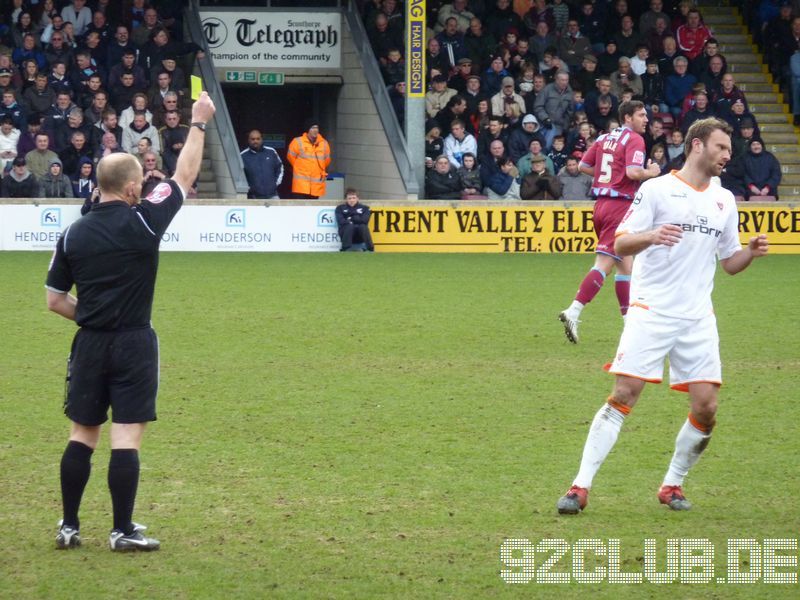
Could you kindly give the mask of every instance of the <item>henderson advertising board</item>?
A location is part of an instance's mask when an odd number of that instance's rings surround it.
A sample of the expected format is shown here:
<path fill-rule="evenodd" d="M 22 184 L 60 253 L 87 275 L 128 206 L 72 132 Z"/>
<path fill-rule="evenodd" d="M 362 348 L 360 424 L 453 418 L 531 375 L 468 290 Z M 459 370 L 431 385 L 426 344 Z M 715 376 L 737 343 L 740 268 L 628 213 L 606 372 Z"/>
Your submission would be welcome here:
<path fill-rule="evenodd" d="M 455 203 L 400 205 L 373 203 L 370 225 L 377 252 L 472 252 L 593 253 L 596 239 L 592 227 L 592 204 L 508 206 L 475 206 L 468 203 Z M 213 251 L 246 252 L 339 251 L 340 246 L 333 206 L 236 206 L 184 205 L 162 238 L 161 249 L 167 251 Z M 78 204 L 0 204 L 0 250 L 52 250 L 63 230 L 81 214 Z M 767 233 L 770 243 L 770 252 L 774 254 L 800 254 L 800 210 L 796 206 L 743 204 L 739 206 L 739 238 L 744 244 L 754 234 Z"/>

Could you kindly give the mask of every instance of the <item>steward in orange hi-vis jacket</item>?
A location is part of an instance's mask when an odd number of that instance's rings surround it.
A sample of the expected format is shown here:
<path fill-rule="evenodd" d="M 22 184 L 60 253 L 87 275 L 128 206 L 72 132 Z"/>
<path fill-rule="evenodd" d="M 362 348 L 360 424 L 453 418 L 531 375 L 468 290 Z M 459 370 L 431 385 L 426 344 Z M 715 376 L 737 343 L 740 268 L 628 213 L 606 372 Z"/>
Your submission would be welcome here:
<path fill-rule="evenodd" d="M 327 173 L 327 167 L 331 161 L 331 152 L 329 143 L 319 134 L 319 126 L 317 121 L 308 119 L 307 123 L 306 132 L 291 141 L 287 154 L 287 158 L 293 169 L 292 190 L 294 194 L 319 197 L 325 193 Z"/>

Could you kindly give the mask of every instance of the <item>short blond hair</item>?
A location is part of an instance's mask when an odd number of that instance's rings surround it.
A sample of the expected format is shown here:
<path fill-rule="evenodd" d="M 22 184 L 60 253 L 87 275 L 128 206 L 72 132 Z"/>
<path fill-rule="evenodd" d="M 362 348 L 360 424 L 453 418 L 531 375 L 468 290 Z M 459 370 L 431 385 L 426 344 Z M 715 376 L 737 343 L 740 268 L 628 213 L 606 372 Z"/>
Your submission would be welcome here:
<path fill-rule="evenodd" d="M 140 163 L 132 155 L 125 153 L 120 152 L 113 153 L 101 159 L 97 167 L 97 178 L 98 186 L 103 193 L 108 194 L 124 194 L 125 186 L 130 182 L 140 182 L 142 179 L 142 168 Z"/>

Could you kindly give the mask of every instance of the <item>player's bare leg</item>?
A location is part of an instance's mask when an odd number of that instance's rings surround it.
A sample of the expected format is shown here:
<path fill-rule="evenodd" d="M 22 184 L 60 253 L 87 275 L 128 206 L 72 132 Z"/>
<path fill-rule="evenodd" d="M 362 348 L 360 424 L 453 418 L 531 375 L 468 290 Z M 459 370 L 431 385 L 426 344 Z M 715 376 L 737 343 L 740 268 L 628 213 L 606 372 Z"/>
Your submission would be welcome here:
<path fill-rule="evenodd" d="M 579 318 L 584 307 L 595 297 L 602 287 L 605 280 L 615 267 L 617 262 L 611 255 L 597 253 L 594 264 L 581 283 L 575 298 L 570 306 L 559 314 L 559 319 L 563 324 L 566 337 L 571 342 L 577 344 L 579 339 L 578 330 Z"/>
<path fill-rule="evenodd" d="M 617 375 L 613 392 L 606 402 L 595 415 L 586 440 L 578 474 L 566 494 L 558 500 L 557 509 L 560 514 L 576 514 L 585 508 L 588 501 L 588 493 L 594 477 L 615 444 L 625 418 L 635 405 L 644 387 L 645 381 L 622 375 Z"/>
<path fill-rule="evenodd" d="M 715 422 L 719 384 L 702 382 L 690 384 L 691 409 L 688 417 L 678 434 L 675 444 L 675 451 L 661 487 L 658 494 L 659 501 L 674 510 L 689 510 L 692 504 L 684 497 L 682 487 L 683 481 L 689 470 L 699 459 L 709 442 Z"/>
<path fill-rule="evenodd" d="M 79 531 L 80 523 L 78 515 L 83 493 L 90 477 L 91 469 L 91 456 L 98 443 L 101 426 L 87 426 L 72 422 L 68 444 L 64 451 L 60 465 L 60 476 L 62 495 L 63 517 L 59 523 L 55 546 L 59 549 L 66 549 L 78 547 L 81 543 Z"/>

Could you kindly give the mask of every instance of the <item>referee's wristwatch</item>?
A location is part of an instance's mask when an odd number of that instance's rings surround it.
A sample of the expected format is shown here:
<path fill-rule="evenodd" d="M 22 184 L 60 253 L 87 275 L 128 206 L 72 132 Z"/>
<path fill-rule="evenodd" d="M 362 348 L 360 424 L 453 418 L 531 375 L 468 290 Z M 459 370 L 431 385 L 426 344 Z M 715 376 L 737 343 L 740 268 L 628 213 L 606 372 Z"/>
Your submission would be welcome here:
<path fill-rule="evenodd" d="M 207 124 L 203 122 L 192 122 L 190 127 L 195 127 L 199 129 L 204 132 L 206 131 Z"/>

